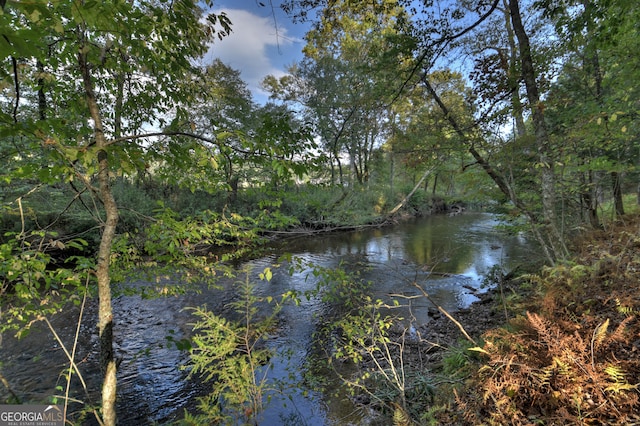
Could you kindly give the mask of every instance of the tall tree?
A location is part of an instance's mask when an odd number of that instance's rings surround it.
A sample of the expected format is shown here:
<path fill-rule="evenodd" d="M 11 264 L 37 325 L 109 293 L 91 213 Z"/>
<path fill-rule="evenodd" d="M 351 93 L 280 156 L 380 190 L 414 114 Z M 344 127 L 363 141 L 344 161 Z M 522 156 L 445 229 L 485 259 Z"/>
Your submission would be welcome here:
<path fill-rule="evenodd" d="M 568 253 L 556 212 L 556 202 L 555 161 L 553 149 L 544 115 L 544 104 L 541 99 L 540 89 L 528 33 L 523 23 L 520 8 L 519 0 L 509 0 L 509 8 L 514 32 L 518 41 L 519 57 L 521 65 L 521 73 L 525 86 L 531 114 L 534 130 L 535 142 L 541 179 L 542 208 L 550 246 L 553 251 L 554 259 L 564 259 Z"/>
<path fill-rule="evenodd" d="M 253 103 L 251 94 L 246 83 L 240 78 L 240 72 L 226 65 L 221 60 L 217 59 L 206 67 L 203 77 L 195 83 L 199 86 L 198 95 L 198 104 L 193 111 L 193 126 L 212 139 L 221 134 L 225 134 L 223 146 L 214 146 L 210 147 L 222 161 L 220 167 L 224 170 L 225 180 L 230 192 L 230 202 L 236 201 L 240 176 L 236 168 L 249 153 L 244 153 L 246 146 L 246 135 L 250 133 L 255 121 L 254 114 L 256 107 Z M 211 180 L 212 176 L 204 177 Z"/>
<path fill-rule="evenodd" d="M 414 67 L 396 69 L 395 83 L 402 91 L 394 100 L 411 92 L 417 76 L 441 110 L 454 131 L 466 145 L 476 164 L 483 169 L 509 201 L 530 220 L 535 234 L 550 262 L 563 259 L 569 254 L 565 242 L 566 230 L 571 227 L 572 209 L 577 201 L 584 206 L 587 218 L 594 226 L 598 226 L 597 201 L 598 174 L 608 173 L 616 211 L 623 213 L 622 194 L 624 172 L 629 170 L 635 151 L 629 142 L 636 136 L 631 125 L 634 115 L 628 107 L 635 89 L 626 84 L 631 78 L 634 61 L 612 52 L 628 52 L 638 31 L 629 24 L 637 14 L 637 6 L 623 1 L 540 1 L 508 0 L 452 2 L 410 1 L 387 2 L 381 1 L 355 5 L 323 0 L 289 0 L 284 7 L 301 19 L 308 19 L 311 8 L 317 7 L 319 21 L 330 23 L 325 26 L 340 35 L 340 16 L 357 13 L 367 7 L 383 10 L 390 4 L 404 5 L 411 14 L 411 32 L 400 32 L 413 38 Z M 467 72 L 470 57 L 476 66 L 470 74 L 476 109 L 476 122 L 468 126 L 459 121 L 431 75 L 434 67 L 452 64 Z M 582 104 L 571 104 L 577 97 L 567 96 L 570 79 L 556 74 L 562 64 L 568 72 L 576 63 L 576 52 L 582 59 L 583 76 L 574 81 L 601 106 L 591 118 L 579 113 Z M 551 134 L 551 129 L 560 134 L 583 135 L 594 142 L 586 144 L 576 138 L 576 149 L 569 154 L 569 146 Z M 572 107 L 574 117 L 581 117 L 582 125 L 561 120 Z M 553 81 L 562 101 L 551 98 L 549 89 Z M 617 97 L 608 95 L 609 88 L 623 88 Z M 404 125 L 394 115 L 389 121 L 399 128 Z M 585 122 L 591 127 L 600 126 L 601 132 L 588 131 Z M 578 175 L 583 183 L 577 186 L 571 181 Z M 597 159 L 599 170 L 587 164 Z M 325 50 L 335 49 L 336 44 L 327 43 Z M 514 129 L 509 138 L 505 138 L 509 126 Z M 603 135 L 599 141 L 592 140 L 595 133 Z M 571 163 L 577 156 L 583 164 Z M 550 108 L 561 114 L 547 114 Z M 626 107 L 614 109 L 616 104 Z"/>
<path fill-rule="evenodd" d="M 118 206 L 111 187 L 113 175 L 133 170 L 144 164 L 145 146 L 149 140 L 144 129 L 165 122 L 172 111 L 179 122 L 189 116 L 184 109 L 174 110 L 175 103 L 186 103 L 189 97 L 188 86 L 175 83 L 186 75 L 199 72 L 192 66 L 192 59 L 204 54 L 214 34 L 225 35 L 230 29 L 227 17 L 204 13 L 194 0 L 125 2 L 121 1 L 87 2 L 61 0 L 53 2 L 7 2 L 0 17 L 3 42 L 0 46 L 0 59 L 4 63 L 3 73 L 14 75 L 10 104 L 11 110 L 2 112 L 3 137 L 10 138 L 24 148 L 40 154 L 50 166 L 49 172 L 37 174 L 44 183 L 63 181 L 81 183 L 93 195 L 99 208 L 94 214 L 101 228 L 100 242 L 96 255 L 95 277 L 97 282 L 99 303 L 98 324 L 102 373 L 102 422 L 107 425 L 116 425 L 116 364 L 113 351 L 114 316 L 111 304 L 111 260 L 118 219 Z M 38 94 L 40 113 L 34 116 L 23 112 L 22 89 L 30 83 L 28 70 L 33 70 Z M 14 156 L 18 163 L 27 158 Z M 221 33 L 214 27 L 222 23 Z"/>
<path fill-rule="evenodd" d="M 350 169 L 354 182 L 364 184 L 368 181 L 370 164 L 374 148 L 380 146 L 389 130 L 389 108 L 394 92 L 395 71 L 401 66 L 406 50 L 401 49 L 408 39 L 400 30 L 406 23 L 406 14 L 396 1 L 387 1 L 357 4 L 342 1 L 333 3 L 331 8 L 324 9 L 324 14 L 307 35 L 304 61 L 294 69 L 298 74 L 298 78 L 284 78 L 281 83 L 298 84 L 298 89 L 290 88 L 286 92 L 305 96 L 304 104 L 337 168 L 340 182 L 344 180 L 343 153 L 348 156 Z M 278 92 L 274 79 L 269 79 L 273 94 Z"/>
<path fill-rule="evenodd" d="M 638 7 L 626 2 L 614 1 L 579 1 L 564 3 L 544 1 L 545 10 L 556 26 L 558 37 L 566 52 L 566 59 L 563 64 L 562 74 L 553 88 L 552 96 L 556 130 L 558 134 L 576 142 L 575 155 L 580 163 L 575 165 L 582 181 L 581 196 L 582 205 L 593 226 L 599 226 L 597 215 L 598 199 L 604 188 L 603 184 L 607 175 L 613 199 L 614 211 L 619 217 L 624 214 L 622 191 L 624 174 L 634 166 L 633 162 L 637 155 L 632 148 L 635 137 L 630 130 L 634 121 L 630 101 L 636 89 L 628 84 L 634 77 L 637 60 L 625 53 L 637 48 L 637 30 L 632 24 L 638 16 Z"/>

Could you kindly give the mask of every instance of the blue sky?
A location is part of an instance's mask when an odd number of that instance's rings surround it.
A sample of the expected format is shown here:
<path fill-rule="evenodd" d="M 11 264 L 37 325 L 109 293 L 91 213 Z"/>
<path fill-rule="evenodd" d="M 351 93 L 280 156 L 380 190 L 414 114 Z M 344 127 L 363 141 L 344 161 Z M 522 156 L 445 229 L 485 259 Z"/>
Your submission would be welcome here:
<path fill-rule="evenodd" d="M 241 72 L 241 76 L 252 92 L 256 102 L 263 103 L 267 101 L 267 96 L 260 88 L 260 83 L 266 75 L 284 76 L 287 66 L 302 59 L 303 55 L 301 51 L 305 43 L 303 37 L 309 24 L 294 24 L 291 19 L 280 10 L 278 1 L 260 0 L 265 6 L 260 6 L 257 0 L 219 0 L 214 3 L 214 12 L 224 11 L 231 20 L 233 32 L 221 41 L 217 39 L 204 59 L 204 65 L 211 62 L 213 58 L 220 58 L 224 63 Z"/>

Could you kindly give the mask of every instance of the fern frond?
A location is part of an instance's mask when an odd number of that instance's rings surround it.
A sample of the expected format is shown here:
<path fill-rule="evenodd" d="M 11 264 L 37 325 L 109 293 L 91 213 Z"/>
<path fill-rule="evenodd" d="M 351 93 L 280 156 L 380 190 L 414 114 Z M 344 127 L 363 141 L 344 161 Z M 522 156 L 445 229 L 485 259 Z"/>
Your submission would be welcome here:
<path fill-rule="evenodd" d="M 611 380 L 617 384 L 621 384 L 626 383 L 625 375 L 624 371 L 620 368 L 616 366 L 612 365 L 606 367 L 604 371 L 608 375 Z"/>
<path fill-rule="evenodd" d="M 608 365 L 604 370 L 605 372 L 614 383 L 609 386 L 605 388 L 605 391 L 612 392 L 617 394 L 623 391 L 633 390 L 637 390 L 639 385 L 637 384 L 633 385 L 628 383 L 626 379 L 626 374 L 620 367 L 613 365 Z"/>
<path fill-rule="evenodd" d="M 627 330 L 628 324 L 636 317 L 632 315 L 626 317 L 616 328 L 613 333 L 611 333 L 608 340 L 616 342 L 624 342 L 626 339 L 625 333 Z"/>
<path fill-rule="evenodd" d="M 563 375 L 568 376 L 571 372 L 570 365 L 559 357 L 555 356 L 554 358 L 553 356 L 553 362 L 551 367 L 557 368 L 558 372 L 559 375 Z"/>
<path fill-rule="evenodd" d="M 609 324 L 609 319 L 607 318 L 604 322 L 597 326 L 593 333 L 592 342 L 593 349 L 597 349 L 602 343 L 607 336 L 607 332 Z"/>
<path fill-rule="evenodd" d="M 550 324 L 541 316 L 537 314 L 533 313 L 527 312 L 527 319 L 532 328 L 536 331 L 540 338 L 548 345 L 553 343 L 550 331 Z"/>
<path fill-rule="evenodd" d="M 546 330 L 546 325 L 542 317 L 537 314 L 529 312 L 527 312 L 526 315 L 529 322 L 536 332 L 541 333 L 545 332 Z"/>
<path fill-rule="evenodd" d="M 554 368 L 553 364 L 550 366 L 548 366 L 536 373 L 533 373 L 533 376 L 537 378 L 539 382 L 540 387 L 550 386 L 551 377 L 553 376 Z"/>
<path fill-rule="evenodd" d="M 623 305 L 619 298 L 615 298 L 616 304 L 616 310 L 620 313 L 626 316 L 632 316 L 640 312 L 632 307 Z"/>
<path fill-rule="evenodd" d="M 410 426 L 412 422 L 410 417 L 408 413 L 398 404 L 394 404 L 395 406 L 393 417 L 393 426 Z"/>
<path fill-rule="evenodd" d="M 544 281 L 539 275 L 535 274 L 524 274 L 519 277 L 524 281 L 528 281 L 533 284 L 541 285 Z"/>
<path fill-rule="evenodd" d="M 629 383 L 625 383 L 623 384 L 616 384 L 605 388 L 605 391 L 616 393 L 623 391 L 633 390 L 637 390 L 638 388 L 638 384 L 634 385 L 628 384 Z"/>

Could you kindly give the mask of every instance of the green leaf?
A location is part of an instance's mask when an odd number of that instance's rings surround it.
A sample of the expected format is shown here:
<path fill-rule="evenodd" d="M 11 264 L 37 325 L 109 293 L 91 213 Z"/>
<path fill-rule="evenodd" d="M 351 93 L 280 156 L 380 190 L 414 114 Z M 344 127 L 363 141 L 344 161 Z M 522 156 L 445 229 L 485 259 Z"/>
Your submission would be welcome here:
<path fill-rule="evenodd" d="M 37 23 L 40 19 L 41 15 L 40 11 L 36 9 L 32 13 L 28 14 L 27 15 L 30 21 L 34 23 Z"/>
<path fill-rule="evenodd" d="M 271 268 L 267 267 L 268 268 L 265 268 L 263 272 L 259 274 L 260 279 L 263 280 L 270 281 L 272 277 L 272 273 Z"/>

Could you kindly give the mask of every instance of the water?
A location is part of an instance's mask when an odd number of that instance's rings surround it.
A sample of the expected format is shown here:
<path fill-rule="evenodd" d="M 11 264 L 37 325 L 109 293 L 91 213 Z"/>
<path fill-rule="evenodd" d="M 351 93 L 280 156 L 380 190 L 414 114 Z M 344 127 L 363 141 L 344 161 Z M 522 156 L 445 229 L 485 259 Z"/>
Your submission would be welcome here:
<path fill-rule="evenodd" d="M 275 268 L 278 257 L 285 252 L 324 268 L 336 268 L 342 263 L 352 270 L 360 270 L 363 278 L 372 282 L 372 297 L 390 301 L 397 298 L 404 307 L 395 313 L 402 316 L 409 324 L 428 324 L 430 303 L 424 298 L 409 299 L 421 293 L 419 286 L 449 312 L 464 307 L 477 300 L 476 294 L 483 291 L 482 280 L 495 264 L 508 269 L 531 258 L 532 245 L 521 237 L 508 237 L 496 231 L 497 220 L 491 215 L 470 213 L 453 217 L 436 216 L 405 223 L 392 227 L 328 235 L 300 237 L 275 247 L 270 255 L 248 263 L 256 275 L 266 267 L 273 267 L 273 280 L 258 286 L 257 294 L 276 297 L 292 289 L 301 292 L 315 288 L 318 279 L 303 270 L 290 275 L 285 265 Z M 119 388 L 118 401 L 119 425 L 167 423 L 183 416 L 184 409 L 193 410 L 196 396 L 206 390 L 206 384 L 187 380 L 183 367 L 188 361 L 188 355 L 167 344 L 167 335 L 176 340 L 190 337 L 194 317 L 184 307 L 205 305 L 218 314 L 229 312 L 228 303 L 237 296 L 230 282 L 225 289 L 148 300 L 135 296 L 122 296 L 114 299 L 116 356 L 121 361 L 118 372 Z M 311 349 L 312 336 L 328 307 L 317 298 L 302 299 L 300 306 L 288 305 L 281 311 L 279 328 L 267 345 L 276 352 L 269 373 L 271 382 L 294 384 L 273 394 L 261 420 L 264 425 L 300 424 L 305 425 L 357 424 L 363 421 L 347 398 L 330 396 L 304 387 L 302 378 Z M 64 370 L 67 359 L 48 329 L 39 324 L 27 338 L 17 341 L 10 336 L 4 336 L 0 353 L 1 371 L 17 394 L 25 401 L 44 401 L 63 392 L 55 386 L 65 386 Z M 76 359 L 89 390 L 86 394 L 78 379 L 74 378 L 72 395 L 80 401 L 99 402 L 100 377 L 96 370 L 98 343 L 95 334 L 95 301 L 91 301 L 85 312 Z M 52 323 L 67 346 L 72 343 L 79 312 L 77 308 L 72 308 L 53 319 Z M 0 398 L 8 397 L 5 388 L 0 389 Z M 93 424 L 90 414 L 83 423 Z"/>

